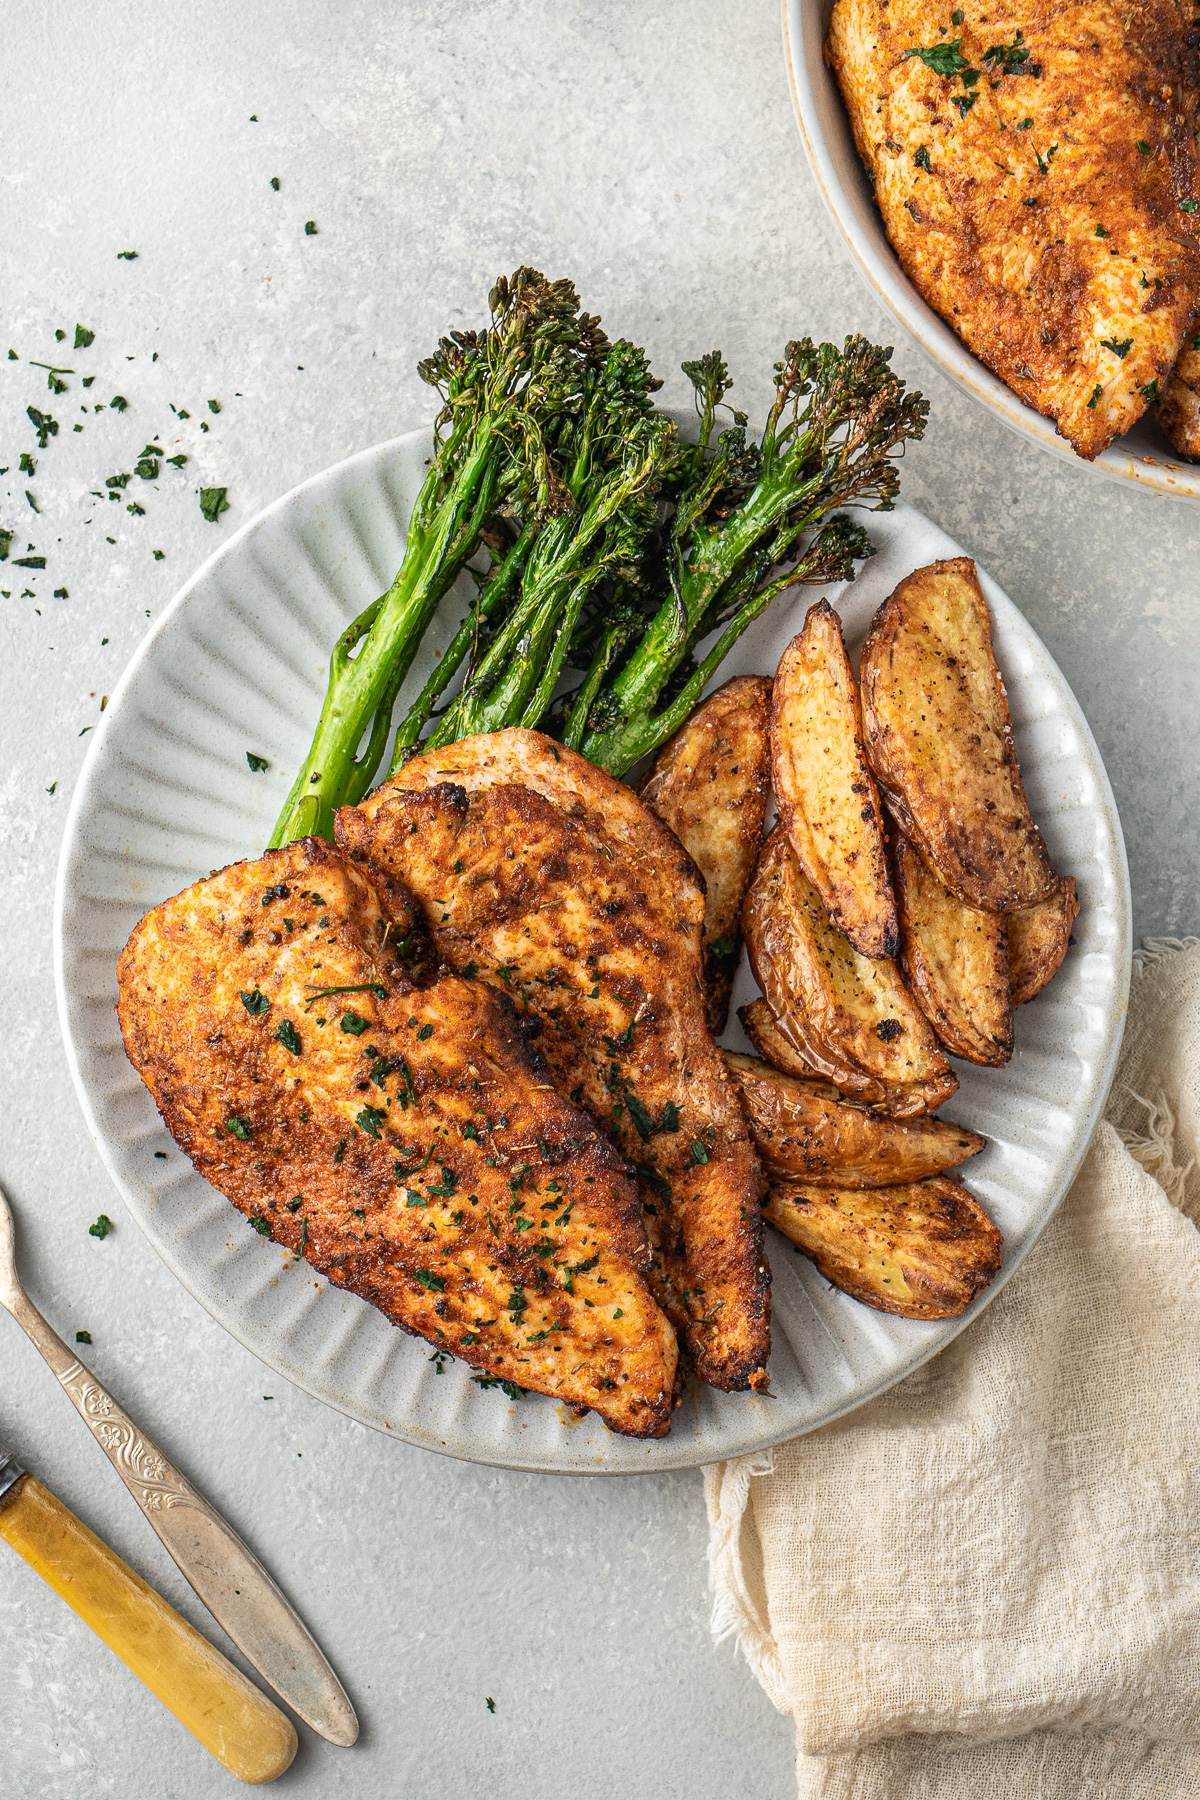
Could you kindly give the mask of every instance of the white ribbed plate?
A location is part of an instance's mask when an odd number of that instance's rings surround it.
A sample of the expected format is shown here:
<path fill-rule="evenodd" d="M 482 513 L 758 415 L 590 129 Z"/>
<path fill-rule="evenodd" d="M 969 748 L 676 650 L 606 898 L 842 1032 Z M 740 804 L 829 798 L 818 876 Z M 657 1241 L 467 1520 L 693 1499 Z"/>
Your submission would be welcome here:
<path fill-rule="evenodd" d="M 835 76 L 823 57 L 834 0 L 782 0 L 784 49 L 800 133 L 817 186 L 864 279 L 885 306 L 952 380 L 1001 419 L 1010 429 L 1079 469 L 1090 469 L 1110 479 L 1133 482 L 1163 494 L 1184 498 L 1200 498 L 1200 466 L 1175 457 L 1148 414 L 1088 464 L 1057 432 L 1054 422 L 1035 411 L 976 358 L 952 329 L 923 299 L 905 274 L 890 243 L 857 150 Z"/>
<path fill-rule="evenodd" d="M 576 1423 L 556 1402 L 479 1390 L 458 1362 L 437 1375 L 426 1347 L 256 1233 L 178 1152 L 123 1051 L 114 1012 L 116 960 L 131 927 L 149 907 L 217 867 L 260 852 L 316 723 L 329 651 L 342 626 L 388 584 L 401 559 L 407 510 L 423 476 L 429 436 L 422 431 L 364 452 L 295 489 L 229 539 L 178 595 L 130 663 L 99 726 L 74 797 L 59 872 L 55 943 L 60 1009 L 68 1056 L 88 1123 L 127 1205 L 170 1267 L 216 1318 L 282 1376 L 365 1423 L 426 1447 L 481 1461 L 537 1470 L 619 1473 L 687 1466 L 755 1450 L 818 1425 L 878 1393 L 948 1342 L 996 1290 L 982 1296 L 963 1321 L 939 1325 L 886 1318 L 833 1291 L 809 1263 L 771 1232 L 774 1318 L 773 1398 L 688 1388 L 668 1439 L 650 1444 L 614 1437 L 592 1417 Z M 1100 1114 L 1119 1048 L 1130 970 L 1128 878 L 1113 797 L 1089 729 L 1061 674 L 1019 612 L 983 573 L 1028 790 L 1058 869 L 1076 876 L 1082 905 L 1073 948 L 1053 985 L 1018 1015 L 1016 1056 L 1003 1072 L 959 1067 L 962 1086 L 947 1112 L 990 1135 L 991 1146 L 970 1165 L 969 1181 L 1005 1235 L 1005 1279 L 1066 1193 Z M 866 516 L 878 553 L 852 588 L 831 591 L 856 648 L 874 609 L 904 573 L 958 548 L 917 512 Z M 781 602 L 743 638 L 722 675 L 771 670 L 815 594 Z M 409 677 L 413 693 L 462 610 L 450 602 Z M 270 774 L 250 773 L 247 750 L 269 758 Z M 737 1002 L 752 993 L 744 970 Z"/>

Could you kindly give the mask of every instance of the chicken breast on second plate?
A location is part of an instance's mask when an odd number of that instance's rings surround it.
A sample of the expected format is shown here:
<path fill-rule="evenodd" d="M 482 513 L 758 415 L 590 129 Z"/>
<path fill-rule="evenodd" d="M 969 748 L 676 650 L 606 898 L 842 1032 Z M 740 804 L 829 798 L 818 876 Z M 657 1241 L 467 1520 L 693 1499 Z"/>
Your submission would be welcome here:
<path fill-rule="evenodd" d="M 1177 0 L 1000 1 L 931 7 L 926 0 L 836 0 L 827 47 L 888 234 L 908 277 L 976 355 L 1029 405 L 1051 418 L 1080 455 L 1091 460 L 1156 401 L 1175 363 L 1200 276 L 1196 235 L 1200 198 L 1194 137 L 1197 101 L 1191 10 Z"/>

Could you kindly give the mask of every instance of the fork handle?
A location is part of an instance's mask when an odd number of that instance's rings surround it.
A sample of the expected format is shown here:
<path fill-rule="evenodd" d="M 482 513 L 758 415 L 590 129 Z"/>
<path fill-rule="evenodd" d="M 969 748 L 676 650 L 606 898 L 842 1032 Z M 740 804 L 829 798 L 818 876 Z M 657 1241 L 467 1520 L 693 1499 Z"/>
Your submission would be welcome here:
<path fill-rule="evenodd" d="M 358 1718 L 330 1665 L 293 1608 L 256 1558 L 224 1519 L 184 1477 L 78 1359 L 22 1292 L 3 1301 L 52 1369 L 178 1567 L 219 1624 L 276 1691 L 313 1729 L 337 1745 L 350 1746 L 358 1739 Z"/>

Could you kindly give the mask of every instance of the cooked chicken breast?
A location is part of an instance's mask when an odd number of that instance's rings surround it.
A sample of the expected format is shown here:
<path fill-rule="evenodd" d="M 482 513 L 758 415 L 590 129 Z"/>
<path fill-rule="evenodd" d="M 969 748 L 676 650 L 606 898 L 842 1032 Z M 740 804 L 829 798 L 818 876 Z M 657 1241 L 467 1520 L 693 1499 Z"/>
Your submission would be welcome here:
<path fill-rule="evenodd" d="M 770 779 L 770 717 L 772 682 L 765 677 L 734 677 L 697 707 L 681 729 L 664 745 L 639 790 L 642 801 L 673 831 L 701 871 L 706 888 L 703 946 L 708 1025 L 715 1038 L 724 1031 L 741 948 L 740 911 L 762 847 Z"/>
<path fill-rule="evenodd" d="M 646 1222 L 654 1252 L 651 1285 L 682 1333 L 702 1379 L 725 1390 L 765 1386 L 769 1343 L 769 1272 L 763 1252 L 758 1166 L 737 1093 L 706 1026 L 701 961 L 703 886 L 680 843 L 626 786 L 534 731 L 514 729 L 470 739 L 415 759 L 360 806 L 338 813 L 338 840 L 367 867 L 396 876 L 419 896 L 442 959 L 510 994 L 538 1033 L 535 1041 L 559 1090 L 588 1107 L 639 1173 Z"/>
<path fill-rule="evenodd" d="M 827 47 L 890 240 L 916 289 L 953 327 L 970 349 L 1029 405 L 1051 418 L 1081 456 L 1093 458 L 1137 419 L 1167 382 L 1200 281 L 1195 59 L 1192 10 L 1179 0 L 1067 0 L 988 0 L 988 6 L 931 7 L 923 0 L 836 0 Z"/>
<path fill-rule="evenodd" d="M 154 1096 L 169 1129 L 196 1166 L 259 1230 L 380 1309 L 393 1323 L 492 1375 L 597 1412 L 614 1431 L 661 1437 L 669 1428 L 676 1378 L 677 1342 L 642 1275 L 650 1259 L 634 1182 L 586 1114 L 557 1095 L 533 1062 L 513 1011 L 481 983 L 448 976 L 417 986 L 430 967 L 420 910 L 394 881 L 382 895 L 330 845 L 307 839 L 219 872 L 153 909 L 136 927 L 121 957 L 119 1014 L 128 1054 Z"/>

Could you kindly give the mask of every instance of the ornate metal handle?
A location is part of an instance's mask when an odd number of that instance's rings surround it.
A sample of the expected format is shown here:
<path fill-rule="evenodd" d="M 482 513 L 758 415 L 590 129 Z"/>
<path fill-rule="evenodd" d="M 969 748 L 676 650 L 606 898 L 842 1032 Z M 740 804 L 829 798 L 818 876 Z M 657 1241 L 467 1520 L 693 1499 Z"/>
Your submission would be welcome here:
<path fill-rule="evenodd" d="M 260 1673 L 310 1726 L 335 1744 L 355 1743 L 359 1725 L 353 1707 L 323 1654 L 288 1601 L 237 1534 L 126 1413 L 41 1316 L 20 1287 L 12 1269 L 0 1286 L 0 1299 L 41 1352 L 179 1568 L 209 1610 Z"/>

